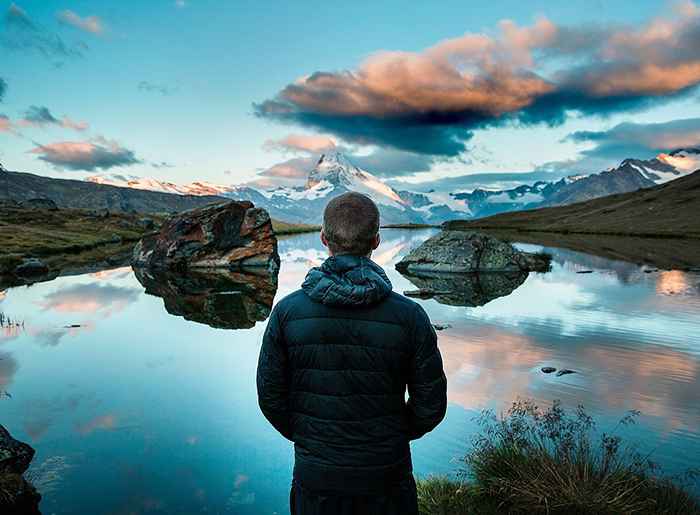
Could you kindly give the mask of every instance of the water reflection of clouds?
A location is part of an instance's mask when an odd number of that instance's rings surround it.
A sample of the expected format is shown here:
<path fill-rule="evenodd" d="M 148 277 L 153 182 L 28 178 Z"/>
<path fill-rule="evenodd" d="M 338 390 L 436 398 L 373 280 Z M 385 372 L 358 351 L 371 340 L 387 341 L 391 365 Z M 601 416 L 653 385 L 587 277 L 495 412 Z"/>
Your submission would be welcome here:
<path fill-rule="evenodd" d="M 696 428 L 700 423 L 700 413 L 696 408 L 700 403 L 700 362 L 686 353 L 660 345 L 643 344 L 633 345 L 612 335 L 598 333 L 574 338 L 549 333 L 521 334 L 496 326 L 476 326 L 463 324 L 439 333 L 439 342 L 448 379 L 449 400 L 469 410 L 477 410 L 487 407 L 505 408 L 518 397 L 549 401 L 560 399 L 568 406 L 583 404 L 593 411 L 618 414 L 635 408 L 646 416 L 658 419 L 663 429 L 669 431 L 681 428 Z M 577 370 L 577 374 L 561 377 L 543 374 L 540 369 L 544 365 Z"/>
<path fill-rule="evenodd" d="M 5 391 L 7 387 L 11 384 L 14 377 L 18 369 L 18 365 L 17 362 L 11 353 L 5 352 L 0 352 L 0 393 Z"/>
<path fill-rule="evenodd" d="M 78 433 L 84 436 L 89 435 L 98 430 L 111 430 L 117 427 L 118 418 L 114 413 L 109 413 L 94 417 L 84 423 L 76 424 L 75 429 Z"/>
<path fill-rule="evenodd" d="M 468 312 L 468 318 L 510 326 L 549 327 L 570 336 L 594 333 L 607 333 L 641 341 L 679 343 L 692 353 L 700 353 L 700 327 L 696 319 L 700 303 L 694 298 L 676 299 L 657 294 L 655 278 L 650 278 L 621 289 L 617 277 L 603 274 L 573 275 L 559 268 L 548 274 L 533 274 L 521 287 L 506 298 L 502 298 Z"/>
<path fill-rule="evenodd" d="M 99 313 L 106 317 L 123 310 L 130 304 L 136 301 L 141 293 L 141 289 L 117 286 L 110 284 L 88 283 L 86 284 L 75 284 L 52 292 L 45 295 L 43 300 L 36 303 L 46 311 L 53 311 L 61 313 Z"/>

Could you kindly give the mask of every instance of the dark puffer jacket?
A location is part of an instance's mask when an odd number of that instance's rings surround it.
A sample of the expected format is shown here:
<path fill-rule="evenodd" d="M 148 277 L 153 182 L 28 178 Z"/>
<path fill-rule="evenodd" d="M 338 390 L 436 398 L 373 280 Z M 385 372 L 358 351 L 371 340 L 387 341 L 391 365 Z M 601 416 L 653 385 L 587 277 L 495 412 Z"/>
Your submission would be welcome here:
<path fill-rule="evenodd" d="M 338 492 L 368 492 L 381 490 L 412 473 L 409 441 L 420 437 L 437 426 L 446 412 L 446 382 L 435 333 L 425 312 L 418 304 L 391 291 L 391 283 L 382 269 L 368 258 L 348 255 L 330 258 L 309 272 L 301 289 L 280 301 L 273 310 L 266 330 L 258 364 L 257 383 L 259 402 L 262 412 L 278 431 L 295 444 L 295 477 L 305 488 Z"/>

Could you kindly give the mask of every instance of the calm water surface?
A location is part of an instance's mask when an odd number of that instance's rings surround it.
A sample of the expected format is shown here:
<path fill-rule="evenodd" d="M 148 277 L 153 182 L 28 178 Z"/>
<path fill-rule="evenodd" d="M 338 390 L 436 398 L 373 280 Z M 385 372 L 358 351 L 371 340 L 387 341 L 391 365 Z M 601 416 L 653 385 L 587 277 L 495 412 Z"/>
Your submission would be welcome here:
<path fill-rule="evenodd" d="M 24 328 L 0 331 L 0 388 L 12 396 L 0 398 L 0 421 L 18 438 L 29 442 L 38 450 L 30 471 L 43 497 L 43 513 L 214 513 L 259 514 L 286 513 L 292 462 L 292 446 L 273 431 L 258 411 L 255 390 L 255 368 L 265 321 L 246 329 L 217 329 L 167 313 L 162 298 L 147 294 L 129 267 L 6 290 L 0 294 L 0 311 L 25 322 Z M 560 398 L 566 406 L 585 405 L 603 429 L 613 427 L 626 410 L 637 409 L 643 413 L 633 431 L 635 439 L 673 474 L 700 462 L 700 274 L 672 271 L 646 273 L 639 267 L 560 249 L 547 249 L 555 255 L 552 273 L 531 275 L 512 293 L 479 307 L 451 306 L 432 300 L 421 301 L 434 322 L 452 325 L 438 334 L 449 383 L 449 409 L 443 425 L 412 446 L 417 474 L 453 473 L 477 428 L 474 418 L 484 408 L 505 409 L 519 396 L 545 403 Z M 282 267 L 276 301 L 298 287 L 308 269 L 326 258 L 315 233 L 281 240 Z M 416 288 L 392 264 L 430 235 L 430 231 L 385 230 L 375 260 L 386 268 L 397 292 Z M 559 377 L 540 373 L 541 366 L 567 367 L 580 373 Z M 594 273 L 576 274 L 586 268 Z"/>

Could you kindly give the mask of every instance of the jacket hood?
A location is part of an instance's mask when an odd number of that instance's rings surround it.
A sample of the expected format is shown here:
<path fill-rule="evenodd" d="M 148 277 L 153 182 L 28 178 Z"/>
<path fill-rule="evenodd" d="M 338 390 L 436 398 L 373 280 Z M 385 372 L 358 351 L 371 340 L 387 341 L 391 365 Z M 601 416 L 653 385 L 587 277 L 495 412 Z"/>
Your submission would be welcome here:
<path fill-rule="evenodd" d="M 392 290 L 392 284 L 382 268 L 368 258 L 363 256 L 347 255 L 331 256 L 319 267 L 312 268 L 308 273 L 302 285 L 302 289 L 313 301 L 332 306 L 364 306 L 374 304 L 385 298 Z"/>

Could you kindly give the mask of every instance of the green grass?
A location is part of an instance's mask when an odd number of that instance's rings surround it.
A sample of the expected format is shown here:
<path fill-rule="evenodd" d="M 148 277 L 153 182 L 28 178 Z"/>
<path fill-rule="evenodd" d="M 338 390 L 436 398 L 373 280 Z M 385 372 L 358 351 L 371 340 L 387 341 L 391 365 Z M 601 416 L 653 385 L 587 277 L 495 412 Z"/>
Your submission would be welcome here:
<path fill-rule="evenodd" d="M 126 251 L 146 233 L 139 221 L 142 215 L 126 213 L 113 213 L 107 217 L 93 216 L 86 210 L 73 209 L 47 210 L 35 210 L 8 207 L 0 209 L 0 274 L 11 272 L 26 257 L 39 257 L 52 269 L 60 269 L 70 264 L 97 262 Z"/>
<path fill-rule="evenodd" d="M 475 440 L 470 451 L 463 459 L 464 467 L 457 479 L 434 477 L 418 481 L 419 504 L 422 515 L 435 514 L 446 515 L 504 513 L 592 514 L 700 514 L 700 504 L 685 488 L 697 475 L 691 470 L 682 477 L 667 477 L 661 474 L 659 468 L 633 446 L 626 445 L 617 433 L 621 428 L 633 423 L 638 413 L 632 411 L 622 419 L 613 433 L 598 433 L 592 418 L 581 408 L 568 412 L 557 403 L 545 411 L 528 401 L 518 401 L 504 416 L 498 417 L 488 410 L 480 419 L 482 431 Z"/>
<path fill-rule="evenodd" d="M 273 229 L 276 235 L 285 235 L 306 233 L 313 232 L 317 232 L 322 229 L 319 225 L 314 225 L 285 222 L 273 219 L 272 222 Z"/>

